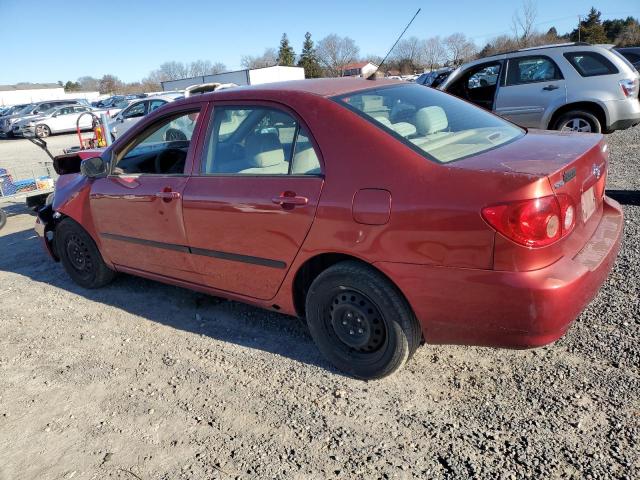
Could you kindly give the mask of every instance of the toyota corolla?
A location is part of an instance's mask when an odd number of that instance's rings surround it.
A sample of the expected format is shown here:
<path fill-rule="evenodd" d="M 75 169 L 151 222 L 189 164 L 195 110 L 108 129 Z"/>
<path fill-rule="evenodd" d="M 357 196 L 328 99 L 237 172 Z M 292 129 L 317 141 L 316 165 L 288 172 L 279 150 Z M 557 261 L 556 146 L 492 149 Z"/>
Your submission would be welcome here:
<path fill-rule="evenodd" d="M 537 347 L 558 339 L 595 295 L 612 268 L 622 237 L 623 219 L 619 204 L 605 196 L 608 150 L 602 135 L 527 131 L 459 99 L 422 86 L 382 80 L 320 79 L 225 90 L 173 102 L 150 114 L 105 150 L 60 156 L 55 163 L 60 176 L 52 204 L 40 210 L 36 228 L 52 258 L 60 261 L 72 279 L 85 288 L 103 287 L 122 272 L 253 304 L 304 318 L 319 349 L 338 368 L 356 377 L 368 379 L 386 376 L 401 367 L 423 342 L 517 348 Z"/>

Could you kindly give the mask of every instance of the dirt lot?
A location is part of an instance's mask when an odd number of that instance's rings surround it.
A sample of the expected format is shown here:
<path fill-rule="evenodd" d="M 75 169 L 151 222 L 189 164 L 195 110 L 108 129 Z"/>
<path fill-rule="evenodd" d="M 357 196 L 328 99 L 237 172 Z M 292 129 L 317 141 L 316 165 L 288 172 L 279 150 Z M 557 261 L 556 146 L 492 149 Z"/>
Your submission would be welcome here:
<path fill-rule="evenodd" d="M 16 205 L 6 227 L 0 236 L 0 480 L 29 479 L 80 479 L 343 478 L 575 478 L 640 478 L 640 279 L 640 207 L 624 207 L 627 218 L 624 244 L 615 269 L 597 298 L 562 340 L 548 347 L 525 352 L 466 347 L 424 346 L 401 373 L 385 380 L 366 383 L 341 376 L 322 359 L 299 320 L 125 275 L 100 291 L 84 291 L 70 282 L 60 265 L 48 261 L 32 231 L 33 217 Z M 640 128 L 610 135 L 612 158 L 610 187 L 640 188 Z M 0 141 L 0 165 L 8 148 L 6 141 Z"/>

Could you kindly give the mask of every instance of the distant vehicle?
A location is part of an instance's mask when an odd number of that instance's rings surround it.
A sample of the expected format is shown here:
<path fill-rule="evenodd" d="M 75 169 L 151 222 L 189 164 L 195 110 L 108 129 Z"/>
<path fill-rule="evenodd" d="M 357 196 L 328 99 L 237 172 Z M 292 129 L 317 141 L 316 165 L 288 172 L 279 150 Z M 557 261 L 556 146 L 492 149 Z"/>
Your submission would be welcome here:
<path fill-rule="evenodd" d="M 607 46 L 599 46 L 582 43 L 569 43 L 525 49 L 480 59 L 463 65 L 454 71 L 439 88 L 502 116 L 522 126 L 536 128 L 583 132 L 609 132 L 630 127 L 640 123 L 640 104 L 638 97 L 640 82 L 639 74 L 623 56 Z"/>
<path fill-rule="evenodd" d="M 28 104 L 21 109 L 8 116 L 3 117 L 0 121 L 0 135 L 12 137 L 12 129 L 13 124 L 30 116 L 34 116 L 49 110 L 55 107 L 67 105 L 79 105 L 78 100 L 53 100 L 49 101 L 45 101 Z"/>
<path fill-rule="evenodd" d="M 78 125 L 77 120 L 83 113 L 91 112 L 97 115 L 104 112 L 95 110 L 83 105 L 68 105 L 60 107 L 55 107 L 39 115 L 27 117 L 13 124 L 12 129 L 13 136 L 36 136 L 40 138 L 45 138 L 52 134 L 76 131 Z M 80 130 L 86 130 L 91 128 L 93 119 L 91 115 L 83 115 L 80 121 Z"/>
<path fill-rule="evenodd" d="M 176 99 L 165 95 L 162 96 L 148 97 L 144 99 L 140 99 L 132 102 L 125 108 L 112 118 L 112 120 L 109 124 L 108 129 L 114 139 L 120 136 L 146 115 Z"/>
<path fill-rule="evenodd" d="M 624 57 L 633 65 L 636 70 L 640 70 L 640 47 L 623 47 L 621 48 L 616 48 L 614 51 L 618 53 Z"/>
<path fill-rule="evenodd" d="M 100 288 L 124 272 L 306 318 L 310 333 L 322 353 L 340 369 L 358 378 L 377 379 L 397 371 L 423 342 L 523 348 L 541 346 L 560 338 L 599 290 L 613 266 L 623 235 L 624 218 L 620 205 L 605 195 L 608 153 L 604 136 L 528 131 L 448 94 L 408 82 L 342 78 L 305 80 L 225 90 L 186 98 L 152 112 L 105 150 L 83 151 L 55 158 L 54 166 L 60 177 L 51 203 L 39 210 L 35 228 L 48 252 L 82 288 Z"/>
<path fill-rule="evenodd" d="M 425 73 L 421 74 L 416 80 L 416 83 L 426 86 L 430 87 L 435 88 L 443 82 L 449 75 L 453 70 L 452 68 L 447 67 Z"/>

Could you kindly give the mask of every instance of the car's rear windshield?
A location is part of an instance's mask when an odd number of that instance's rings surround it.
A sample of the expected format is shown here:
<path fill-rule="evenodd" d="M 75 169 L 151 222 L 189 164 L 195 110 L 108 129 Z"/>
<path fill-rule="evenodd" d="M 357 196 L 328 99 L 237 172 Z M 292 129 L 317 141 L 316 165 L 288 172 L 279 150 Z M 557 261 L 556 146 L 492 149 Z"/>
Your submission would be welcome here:
<path fill-rule="evenodd" d="M 524 135 L 523 130 L 477 107 L 439 91 L 415 84 L 408 85 L 382 86 L 333 98 L 343 104 L 383 130 L 409 146 L 429 159 L 442 163 L 448 163 L 487 151 L 512 141 Z"/>

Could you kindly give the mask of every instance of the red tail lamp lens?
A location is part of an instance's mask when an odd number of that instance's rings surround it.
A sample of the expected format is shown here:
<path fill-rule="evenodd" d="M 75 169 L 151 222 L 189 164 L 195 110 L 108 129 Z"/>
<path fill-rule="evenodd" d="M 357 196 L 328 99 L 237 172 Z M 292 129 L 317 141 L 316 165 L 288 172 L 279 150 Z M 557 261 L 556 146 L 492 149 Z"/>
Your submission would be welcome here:
<path fill-rule="evenodd" d="M 482 210 L 482 216 L 495 230 L 516 243 L 529 247 L 542 247 L 552 244 L 571 231 L 575 223 L 575 208 L 568 195 L 561 195 L 557 197 L 552 195 L 545 197 L 486 207 Z"/>

